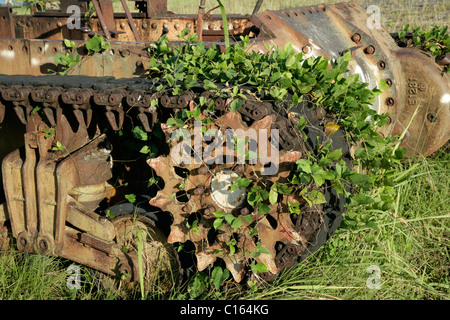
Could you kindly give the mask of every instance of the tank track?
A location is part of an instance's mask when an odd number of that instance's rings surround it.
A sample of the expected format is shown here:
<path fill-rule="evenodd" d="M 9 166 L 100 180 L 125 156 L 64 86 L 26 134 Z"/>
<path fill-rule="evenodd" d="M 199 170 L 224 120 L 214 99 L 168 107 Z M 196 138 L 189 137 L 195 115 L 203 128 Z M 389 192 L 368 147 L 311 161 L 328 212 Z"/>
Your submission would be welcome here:
<path fill-rule="evenodd" d="M 218 119 L 230 114 L 229 105 L 230 101 L 229 88 L 219 86 L 220 96 L 216 95 L 216 91 L 209 91 L 199 86 L 175 96 L 171 90 L 158 91 L 159 83 L 151 79 L 134 78 L 128 79 L 116 79 L 112 77 L 68 76 L 63 77 L 54 75 L 44 76 L 0 75 L 0 124 L 6 122 L 13 111 L 27 128 L 35 113 L 39 112 L 41 118 L 49 128 L 58 127 L 59 118 L 64 114 L 71 126 L 86 129 L 88 137 L 81 138 L 79 143 L 73 145 L 71 152 L 75 150 L 92 139 L 99 129 L 99 123 L 106 121 L 114 132 L 122 129 L 128 120 L 133 126 L 140 125 L 147 132 L 152 132 L 158 122 L 162 123 L 179 112 L 199 104 L 200 98 L 206 98 L 208 102 L 214 99 L 214 108 Z M 342 148 L 344 156 L 349 159 L 349 148 L 344 133 L 340 130 L 331 137 L 326 133 L 325 125 L 334 120 L 322 110 L 306 100 L 286 111 L 283 105 L 257 95 L 253 88 L 243 88 L 249 97 L 237 111 L 240 123 L 246 128 L 271 116 L 271 127 L 280 130 L 279 142 L 281 149 L 291 152 L 300 150 L 302 158 L 317 151 L 317 144 L 332 141 L 332 150 Z M 288 241 L 280 236 L 284 232 L 280 228 L 281 223 L 269 221 L 265 225 L 273 228 L 269 231 L 277 234 L 276 239 L 270 243 L 274 266 L 270 272 L 258 274 L 261 278 L 267 281 L 273 280 L 279 272 L 300 262 L 326 242 L 340 224 L 344 207 L 344 198 L 337 195 L 329 186 L 322 189 L 328 203 L 304 211 L 301 215 L 290 214 L 285 203 L 282 212 L 294 233 L 301 235 L 302 241 Z M 212 230 L 212 219 L 202 220 L 207 232 L 195 237 L 187 236 L 191 232 L 185 229 L 184 241 L 190 240 L 197 245 L 197 260 L 204 247 L 198 245 L 202 242 L 208 242 L 208 231 Z M 307 138 L 304 143 L 295 128 L 295 121 L 301 116 L 308 120 L 308 125 L 305 131 Z M 181 219 L 176 212 L 171 212 L 173 221 L 182 221 L 190 211 L 186 204 L 179 203 Z M 240 282 L 243 278 L 243 268 L 233 269 L 233 263 L 230 259 L 227 264 L 236 280 Z M 158 195 L 149 203 L 163 210 L 167 208 L 167 203 L 158 200 Z M 236 215 L 248 213 L 248 206 L 240 210 Z M 192 195 L 198 194 L 198 187 L 193 186 Z M 212 215 L 211 209 L 202 212 L 205 216 Z M 153 100 L 158 100 L 158 107 L 152 105 Z M 210 262 L 225 255 L 216 255 Z M 152 168 L 152 158 L 148 163 Z M 167 186 L 170 181 L 164 181 Z"/>

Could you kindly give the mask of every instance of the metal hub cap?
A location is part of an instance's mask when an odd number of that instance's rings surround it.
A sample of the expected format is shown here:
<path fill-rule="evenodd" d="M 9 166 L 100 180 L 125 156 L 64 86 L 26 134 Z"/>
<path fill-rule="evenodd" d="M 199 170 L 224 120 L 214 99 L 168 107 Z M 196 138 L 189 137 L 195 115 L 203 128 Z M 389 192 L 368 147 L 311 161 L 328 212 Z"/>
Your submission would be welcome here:
<path fill-rule="evenodd" d="M 230 192 L 231 185 L 240 177 L 236 172 L 230 170 L 224 169 L 216 173 L 212 179 L 211 184 L 211 195 L 213 199 L 221 208 L 226 209 L 235 209 L 239 207 L 244 203 L 246 195 L 246 189 L 244 188 L 238 189 Z"/>

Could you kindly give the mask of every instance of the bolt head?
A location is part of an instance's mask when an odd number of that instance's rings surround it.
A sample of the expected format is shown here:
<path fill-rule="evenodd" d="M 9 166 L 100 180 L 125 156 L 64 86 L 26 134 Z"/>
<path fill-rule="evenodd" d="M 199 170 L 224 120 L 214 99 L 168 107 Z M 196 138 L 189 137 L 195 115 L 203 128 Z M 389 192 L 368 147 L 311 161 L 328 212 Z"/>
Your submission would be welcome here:
<path fill-rule="evenodd" d="M 205 187 L 203 186 L 199 186 L 195 189 L 194 190 L 194 194 L 197 195 L 202 195 L 205 191 Z"/>
<path fill-rule="evenodd" d="M 368 46 L 364 49 L 364 52 L 367 54 L 374 54 L 375 52 L 375 48 L 371 45 L 370 45 Z"/>
<path fill-rule="evenodd" d="M 305 54 L 309 54 L 312 50 L 311 46 L 309 45 L 307 45 L 302 48 L 302 52 Z"/>
<path fill-rule="evenodd" d="M 357 33 L 353 34 L 351 38 L 353 40 L 351 41 L 358 42 L 361 40 L 361 35 Z"/>

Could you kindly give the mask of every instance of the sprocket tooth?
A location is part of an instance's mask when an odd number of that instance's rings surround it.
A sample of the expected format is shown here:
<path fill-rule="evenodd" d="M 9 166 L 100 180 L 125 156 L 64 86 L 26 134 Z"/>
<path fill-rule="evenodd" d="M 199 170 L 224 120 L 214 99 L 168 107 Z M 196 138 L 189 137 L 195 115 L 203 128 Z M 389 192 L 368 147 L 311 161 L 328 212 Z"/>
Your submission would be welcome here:
<path fill-rule="evenodd" d="M 147 162 L 150 167 L 153 168 L 158 176 L 163 176 L 163 173 L 167 173 L 170 169 L 170 158 L 165 156 L 161 156 L 157 158 L 149 159 Z"/>
<path fill-rule="evenodd" d="M 290 151 L 286 152 L 282 152 L 284 153 L 280 156 L 279 163 L 294 163 L 302 158 L 303 156 L 302 152 L 298 151 Z"/>
<path fill-rule="evenodd" d="M 263 129 L 267 129 L 271 126 L 275 119 L 275 116 L 273 115 L 268 115 L 259 120 L 254 122 L 250 127 L 250 129 L 260 130 Z"/>
<path fill-rule="evenodd" d="M 238 129 L 244 129 L 242 130 L 248 129 L 248 126 L 243 123 L 241 115 L 237 112 L 229 112 L 218 119 L 216 120 L 216 124 L 220 127 L 225 127 L 230 128 L 235 130 Z"/>
<path fill-rule="evenodd" d="M 169 197 L 167 194 L 161 191 L 158 191 L 155 197 L 152 198 L 149 203 L 153 206 L 158 207 L 164 210 L 164 209 L 168 204 L 170 202 Z"/>
<path fill-rule="evenodd" d="M 223 257 L 223 259 L 225 263 L 228 270 L 229 270 L 233 277 L 236 282 L 239 283 L 241 282 L 243 278 L 245 265 L 245 261 L 237 258 L 237 257 L 228 255 Z"/>
<path fill-rule="evenodd" d="M 256 260 L 266 265 L 268 269 L 269 272 L 273 274 L 277 274 L 278 272 L 278 267 L 277 267 L 273 257 L 269 254 L 261 254 L 260 256 L 256 258 Z"/>
<path fill-rule="evenodd" d="M 203 252 L 198 252 L 200 253 L 196 253 L 197 263 L 197 267 L 199 271 L 202 271 L 207 268 L 210 264 L 214 263 L 217 259 L 217 257 L 216 256 L 211 254 L 207 254 Z"/>
<path fill-rule="evenodd" d="M 182 243 L 186 242 L 186 234 L 177 226 L 172 226 L 171 229 L 171 231 L 167 239 L 167 242 L 171 244 L 178 242 Z"/>

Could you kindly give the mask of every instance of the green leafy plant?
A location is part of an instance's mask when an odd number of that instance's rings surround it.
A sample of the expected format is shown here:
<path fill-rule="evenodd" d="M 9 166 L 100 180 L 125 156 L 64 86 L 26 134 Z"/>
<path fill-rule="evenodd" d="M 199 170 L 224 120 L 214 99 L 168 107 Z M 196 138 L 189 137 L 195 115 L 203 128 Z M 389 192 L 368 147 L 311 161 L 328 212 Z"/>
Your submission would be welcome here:
<path fill-rule="evenodd" d="M 85 46 L 89 53 L 99 53 L 106 50 L 110 49 L 110 44 L 107 40 L 107 39 L 102 36 L 99 35 L 95 35 L 89 40 L 85 42 Z"/>
<path fill-rule="evenodd" d="M 69 74 L 72 69 L 82 61 L 82 57 L 75 53 L 76 43 L 67 39 L 64 39 L 64 44 L 67 48 L 73 51 L 65 54 L 57 53 L 54 56 L 54 60 L 56 65 L 60 66 L 63 70 L 58 72 L 58 74 L 63 75 Z M 89 54 L 99 53 L 110 48 L 110 43 L 102 36 L 96 35 L 89 40 L 85 42 L 85 46 Z"/>
<path fill-rule="evenodd" d="M 447 31 L 448 31 L 448 26 L 443 27 L 435 26 L 432 29 L 424 30 L 419 27 L 413 28 L 411 32 L 409 24 L 406 24 L 402 29 L 402 31 L 398 32 L 398 37 L 400 40 L 405 39 L 409 31 L 410 31 L 412 40 L 412 45 L 421 49 L 429 52 L 438 59 L 443 58 L 449 51 L 450 40 L 450 36 Z M 444 72 L 450 72 L 449 66 L 448 65 L 444 67 Z"/>

